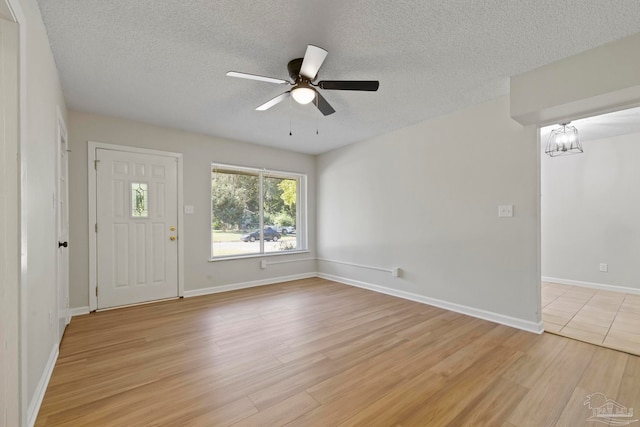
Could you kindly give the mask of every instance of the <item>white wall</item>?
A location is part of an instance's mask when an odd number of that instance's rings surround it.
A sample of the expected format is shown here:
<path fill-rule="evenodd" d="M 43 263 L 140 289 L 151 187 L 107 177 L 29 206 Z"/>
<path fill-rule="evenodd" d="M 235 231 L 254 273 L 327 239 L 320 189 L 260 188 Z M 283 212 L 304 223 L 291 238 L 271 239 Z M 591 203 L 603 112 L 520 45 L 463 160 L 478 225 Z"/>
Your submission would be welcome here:
<path fill-rule="evenodd" d="M 632 35 L 546 65 L 510 78 L 511 116 L 522 125 L 547 125 L 619 110 L 640 104 L 640 33 Z"/>
<path fill-rule="evenodd" d="M 533 128 L 524 128 L 510 119 L 508 96 L 321 155 L 317 167 L 318 193 L 318 257 L 382 267 L 401 267 L 402 278 L 395 279 L 387 273 L 319 261 L 319 271 L 325 273 L 515 318 L 538 324 L 539 286 L 537 220 L 538 212 L 538 174 L 537 131 Z M 499 204 L 514 204 L 515 216 L 511 218 L 497 218 Z"/>
<path fill-rule="evenodd" d="M 56 314 L 56 264 L 54 191 L 55 187 L 55 160 L 57 109 L 66 117 L 66 108 L 56 67 L 36 0 L 20 0 L 9 2 L 18 5 L 22 13 L 21 25 L 25 43 L 24 57 L 21 61 L 21 78 L 26 90 L 21 109 L 25 123 L 21 136 L 22 192 L 22 264 L 21 333 L 24 340 L 21 345 L 22 373 L 25 379 L 22 391 L 23 424 L 33 419 L 43 392 L 52 359 L 57 350 L 57 323 L 50 321 L 50 314 Z"/>
<path fill-rule="evenodd" d="M 542 187 L 542 275 L 551 278 L 640 289 L 640 264 L 638 260 L 640 252 L 640 199 L 637 194 L 640 181 L 640 133 L 583 142 L 584 154 L 550 158 L 543 155 L 541 163 Z M 599 263 L 608 263 L 608 272 L 599 272 Z"/>
<path fill-rule="evenodd" d="M 261 146 L 163 128 L 146 124 L 88 113 L 71 111 L 69 125 L 70 147 L 70 251 L 71 262 L 70 281 L 70 307 L 85 307 L 89 305 L 88 286 L 89 280 L 88 231 L 87 142 L 91 141 L 183 153 L 184 169 L 184 204 L 194 206 L 195 214 L 184 216 L 184 229 L 181 235 L 184 243 L 185 291 L 202 289 L 315 272 L 315 261 L 304 261 L 271 266 L 264 270 L 260 268 L 260 258 L 210 262 L 210 163 L 214 162 L 304 173 L 308 176 L 308 217 L 310 254 L 278 255 L 277 260 L 315 257 L 315 160 L 313 156 L 269 148 Z"/>
<path fill-rule="evenodd" d="M 20 223 L 19 214 L 19 172 L 17 159 L 19 151 L 18 80 L 18 28 L 3 1 L 0 1 L 0 91 L 1 95 L 0 100 L 0 426 L 19 425 L 19 419 L 19 270 Z"/>

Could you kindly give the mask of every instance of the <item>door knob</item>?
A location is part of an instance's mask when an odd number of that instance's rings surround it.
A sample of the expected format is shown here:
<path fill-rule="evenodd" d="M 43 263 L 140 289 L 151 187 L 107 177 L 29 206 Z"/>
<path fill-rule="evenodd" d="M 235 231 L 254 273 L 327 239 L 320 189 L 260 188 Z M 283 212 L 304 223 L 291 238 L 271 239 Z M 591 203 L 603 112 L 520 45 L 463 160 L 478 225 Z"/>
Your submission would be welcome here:
<path fill-rule="evenodd" d="M 58 242 L 58 247 L 61 248 L 59 247 L 64 247 L 64 248 L 68 247 L 68 242 L 64 241 L 66 242 Z"/>
<path fill-rule="evenodd" d="M 170 236 L 170 240 L 172 241 L 175 241 L 176 240 L 176 236 L 172 236 L 174 235 Z"/>

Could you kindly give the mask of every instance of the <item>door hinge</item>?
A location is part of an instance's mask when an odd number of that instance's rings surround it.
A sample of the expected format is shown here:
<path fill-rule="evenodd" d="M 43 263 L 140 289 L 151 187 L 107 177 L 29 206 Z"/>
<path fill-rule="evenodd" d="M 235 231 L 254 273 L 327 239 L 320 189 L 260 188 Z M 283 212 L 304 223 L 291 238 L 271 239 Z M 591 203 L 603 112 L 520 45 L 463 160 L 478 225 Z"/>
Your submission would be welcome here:
<path fill-rule="evenodd" d="M 94 169 L 97 170 L 98 162 L 99 164 L 100 160 L 94 160 Z"/>
<path fill-rule="evenodd" d="M 98 230 L 98 226 L 96 222 L 95 224 L 95 231 L 97 234 Z"/>
<path fill-rule="evenodd" d="M 98 288 L 96 285 L 96 297 L 98 297 Z"/>

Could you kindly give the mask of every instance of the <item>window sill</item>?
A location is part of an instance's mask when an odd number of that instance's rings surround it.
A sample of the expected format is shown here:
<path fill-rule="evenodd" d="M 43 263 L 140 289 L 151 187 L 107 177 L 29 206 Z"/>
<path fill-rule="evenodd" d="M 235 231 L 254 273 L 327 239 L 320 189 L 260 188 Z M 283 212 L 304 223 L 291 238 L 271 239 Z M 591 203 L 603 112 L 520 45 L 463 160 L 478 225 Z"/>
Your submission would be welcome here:
<path fill-rule="evenodd" d="M 250 259 L 256 258 L 273 257 L 290 255 L 303 254 L 307 254 L 311 252 L 307 249 L 302 250 L 292 250 L 279 252 L 267 253 L 256 254 L 238 255 L 219 257 L 210 258 L 208 262 L 214 262 L 235 260 Z"/>

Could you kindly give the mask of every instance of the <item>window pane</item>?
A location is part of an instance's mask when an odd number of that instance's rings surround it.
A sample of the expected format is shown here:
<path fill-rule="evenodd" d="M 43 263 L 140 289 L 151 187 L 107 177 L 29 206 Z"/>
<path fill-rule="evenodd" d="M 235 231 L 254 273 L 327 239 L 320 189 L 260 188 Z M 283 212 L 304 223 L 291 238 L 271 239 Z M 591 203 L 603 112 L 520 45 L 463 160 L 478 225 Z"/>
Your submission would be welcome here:
<path fill-rule="evenodd" d="M 149 216 L 148 209 L 148 188 L 146 183 L 137 183 L 133 182 L 135 183 L 131 183 L 132 215 L 133 218 L 146 218 Z"/>
<path fill-rule="evenodd" d="M 300 218 L 305 218 L 305 206 L 299 206 L 304 202 L 305 176 L 299 174 L 284 172 L 268 172 L 264 170 L 226 165 L 212 164 L 212 227 L 211 231 L 212 241 L 211 250 L 212 258 L 229 257 L 269 253 L 285 253 L 291 251 L 306 249 L 304 221 L 298 223 Z M 260 230 L 261 223 L 265 227 Z"/>
<path fill-rule="evenodd" d="M 212 256 L 217 257 L 260 253 L 259 214 L 259 175 L 235 171 L 228 171 L 212 169 Z"/>
<path fill-rule="evenodd" d="M 263 185 L 264 201 L 263 207 L 265 230 L 265 243 L 264 248 L 265 252 L 276 252 L 290 250 L 294 250 L 299 247 L 296 230 L 297 179 L 270 177 L 264 177 Z"/>

